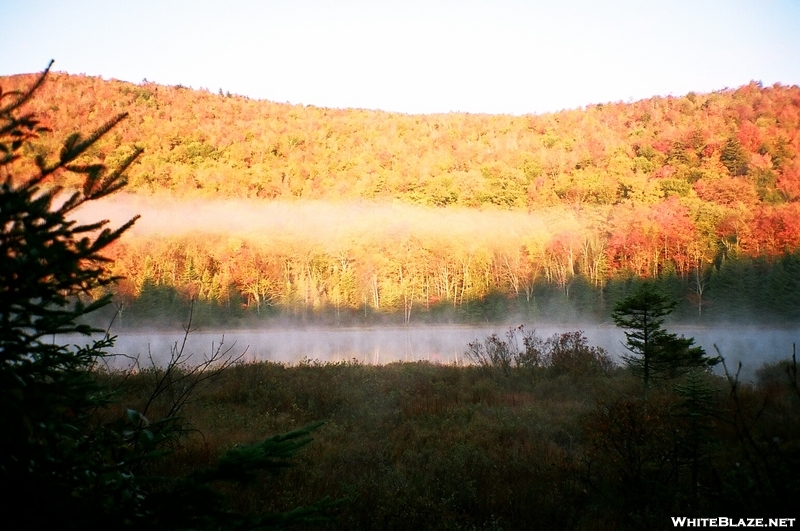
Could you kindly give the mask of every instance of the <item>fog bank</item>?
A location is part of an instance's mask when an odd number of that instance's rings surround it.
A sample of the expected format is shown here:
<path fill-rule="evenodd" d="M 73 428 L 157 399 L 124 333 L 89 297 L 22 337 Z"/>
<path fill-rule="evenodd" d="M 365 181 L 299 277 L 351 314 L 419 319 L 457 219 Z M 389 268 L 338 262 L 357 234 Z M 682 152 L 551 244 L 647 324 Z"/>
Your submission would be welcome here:
<path fill-rule="evenodd" d="M 533 236 L 543 233 L 556 226 L 578 226 L 573 214 L 562 211 L 535 212 L 428 207 L 394 202 L 269 201 L 261 200 L 175 200 L 164 197 L 139 196 L 119 193 L 97 203 L 89 202 L 74 214 L 76 219 L 83 224 L 107 218 L 116 227 L 137 215 L 142 215 L 128 234 L 132 236 L 177 236 L 195 233 L 208 233 L 242 237 L 278 234 L 287 239 L 302 239 L 314 243 L 334 240 L 346 235 L 367 237 L 376 234 L 400 237 L 410 234 L 422 234 L 471 241 L 488 241 L 504 236 L 518 239 L 522 236 Z"/>
<path fill-rule="evenodd" d="M 436 326 L 349 328 L 291 328 L 235 331 L 203 330 L 190 334 L 187 349 L 197 361 L 208 355 L 224 340 L 224 345 L 232 347 L 231 354 L 244 354 L 244 361 L 268 361 L 295 364 L 307 359 L 325 362 L 356 361 L 366 364 L 383 364 L 400 361 L 406 362 L 429 361 L 434 363 L 459 364 L 466 363 L 465 354 L 470 342 L 484 339 L 494 333 L 503 336 L 508 330 L 508 326 L 449 326 Z M 791 358 L 792 343 L 800 341 L 800 328 L 728 327 L 696 327 L 680 326 L 668 328 L 672 332 L 691 337 L 711 355 L 716 355 L 715 343 L 726 360 L 730 369 L 734 372 L 739 361 L 743 363 L 742 376 L 752 378 L 755 370 L 764 363 Z M 113 351 L 147 360 L 149 351 L 156 363 L 163 364 L 168 360 L 171 346 L 183 338 L 182 332 L 121 331 Z M 540 326 L 525 325 L 545 338 L 557 333 L 583 330 L 591 345 L 604 347 L 617 361 L 624 352 L 624 331 L 613 326 L 604 325 L 549 324 Z"/>

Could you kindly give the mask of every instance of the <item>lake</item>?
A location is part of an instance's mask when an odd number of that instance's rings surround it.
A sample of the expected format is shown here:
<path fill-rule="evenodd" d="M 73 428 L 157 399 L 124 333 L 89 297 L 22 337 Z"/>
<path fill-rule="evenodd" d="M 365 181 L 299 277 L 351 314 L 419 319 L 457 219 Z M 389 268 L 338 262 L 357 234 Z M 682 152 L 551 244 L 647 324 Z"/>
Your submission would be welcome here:
<path fill-rule="evenodd" d="M 439 326 L 410 326 L 361 328 L 311 327 L 268 328 L 256 330 L 198 330 L 189 335 L 186 350 L 198 361 L 218 348 L 220 343 L 234 355 L 244 354 L 245 361 L 271 361 L 295 365 L 305 359 L 332 362 L 355 360 L 365 364 L 383 364 L 400 361 L 429 361 L 434 363 L 455 364 L 468 363 L 464 356 L 470 342 L 484 339 L 493 333 L 504 336 L 510 325 L 476 326 L 443 325 Z M 743 374 L 749 377 L 763 362 L 791 358 L 793 343 L 800 342 L 800 327 L 715 326 L 711 327 L 671 326 L 668 331 L 691 337 L 711 355 L 716 343 L 732 371 L 740 360 L 744 365 Z M 171 347 L 183 340 L 183 331 L 167 332 L 163 331 L 121 330 L 113 351 L 146 360 L 149 352 L 157 364 L 164 364 L 169 358 Z M 583 330 L 590 344 L 604 348 L 616 359 L 625 352 L 623 331 L 611 325 L 540 324 L 535 327 L 526 324 L 544 338 L 557 333 Z"/>

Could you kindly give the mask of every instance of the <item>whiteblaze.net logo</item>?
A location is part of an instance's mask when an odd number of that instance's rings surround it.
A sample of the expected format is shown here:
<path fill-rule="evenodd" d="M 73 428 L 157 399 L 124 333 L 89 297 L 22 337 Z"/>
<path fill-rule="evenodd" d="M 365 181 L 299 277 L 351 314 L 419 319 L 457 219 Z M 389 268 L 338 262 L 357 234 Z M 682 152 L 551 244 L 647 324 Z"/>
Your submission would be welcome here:
<path fill-rule="evenodd" d="M 762 527 L 794 527 L 795 518 L 771 518 L 767 519 L 761 518 L 726 518 L 728 517 L 707 518 L 672 517 L 672 523 L 674 527 L 753 527 L 757 528 Z"/>

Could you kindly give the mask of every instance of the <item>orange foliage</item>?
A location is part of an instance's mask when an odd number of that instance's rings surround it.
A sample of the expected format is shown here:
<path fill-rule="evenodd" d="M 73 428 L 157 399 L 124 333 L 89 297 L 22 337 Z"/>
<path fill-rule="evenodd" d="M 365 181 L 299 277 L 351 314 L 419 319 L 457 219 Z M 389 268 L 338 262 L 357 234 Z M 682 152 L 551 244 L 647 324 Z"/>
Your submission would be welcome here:
<path fill-rule="evenodd" d="M 145 148 L 145 154 L 130 170 L 130 190 L 139 193 L 169 193 L 174 196 L 330 199 L 397 199 L 421 204 L 475 206 L 492 204 L 506 208 L 535 208 L 558 201 L 546 184 L 548 178 L 558 183 L 575 182 L 565 200 L 613 203 L 625 198 L 612 179 L 605 184 L 612 189 L 600 196 L 578 182 L 586 176 L 609 174 L 617 178 L 620 168 L 634 168 L 651 178 L 666 175 L 695 182 L 712 176 L 692 171 L 718 164 L 720 147 L 731 137 L 738 137 L 747 157 L 760 156 L 782 136 L 790 163 L 796 159 L 800 143 L 800 88 L 777 85 L 765 89 L 754 83 L 738 89 L 680 98 L 655 98 L 630 104 L 614 103 L 538 116 L 472 115 L 468 114 L 408 115 L 376 111 L 331 109 L 275 103 L 149 83 L 139 85 L 83 76 L 54 74 L 29 109 L 46 118 L 54 134 L 40 140 L 40 149 L 53 146 L 69 133 L 103 121 L 123 110 L 132 116 L 99 144 L 93 155 L 111 162 L 122 158 L 134 143 Z M 0 78 L 3 88 L 23 87 L 30 82 L 31 75 Z"/>
<path fill-rule="evenodd" d="M 765 88 L 753 83 L 735 90 L 607 104 L 537 116 L 415 115 L 282 104 L 148 83 L 134 84 L 83 76 L 53 74 L 27 110 L 37 113 L 52 131 L 29 146 L 30 154 L 53 152 L 67 134 L 97 125 L 124 110 L 131 114 L 86 156 L 113 165 L 138 145 L 146 151 L 129 170 L 129 193 L 208 202 L 212 199 L 248 199 L 267 204 L 316 201 L 354 206 L 411 204 L 440 210 L 401 211 L 409 224 L 401 229 L 385 218 L 366 221 L 362 230 L 320 239 L 312 233 L 322 229 L 271 228 L 285 235 L 235 235 L 220 228 L 214 235 L 138 236 L 115 247 L 116 272 L 127 277 L 118 288 L 125 297 L 136 297 L 146 282 L 169 285 L 202 298 L 224 298 L 236 290 L 247 305 L 273 304 L 396 307 L 409 314 L 416 305 L 447 301 L 455 305 L 497 290 L 530 296 L 536 279 L 544 278 L 568 291 L 574 277 L 581 274 L 597 283 L 623 269 L 644 276 L 657 275 L 669 267 L 684 275 L 722 243 L 752 254 L 775 254 L 800 247 L 800 87 L 776 85 Z M 739 140 L 748 170 L 732 178 L 719 158 L 731 139 Z M 534 236 L 528 224 L 481 217 L 502 212 L 522 216 L 541 215 L 546 221 Z M 29 86 L 32 76 L 0 77 L 4 90 Z M 430 212 L 459 216 L 465 222 L 437 225 Z M 78 185 L 67 180 L 57 183 L 67 187 Z M 435 228 L 420 229 L 423 220 Z"/>

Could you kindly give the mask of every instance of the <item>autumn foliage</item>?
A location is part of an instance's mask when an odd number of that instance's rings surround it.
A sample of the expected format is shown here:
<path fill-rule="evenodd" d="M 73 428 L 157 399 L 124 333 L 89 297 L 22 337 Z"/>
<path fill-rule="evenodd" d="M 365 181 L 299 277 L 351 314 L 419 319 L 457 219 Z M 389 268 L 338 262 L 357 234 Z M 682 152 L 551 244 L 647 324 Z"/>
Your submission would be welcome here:
<path fill-rule="evenodd" d="M 353 109 L 330 109 L 253 100 L 241 96 L 145 83 L 138 84 L 55 73 L 29 109 L 45 118 L 52 132 L 27 148 L 37 153 L 50 151 L 71 131 L 102 123 L 123 110 L 131 116 L 85 156 L 112 165 L 127 158 L 136 146 L 145 150 L 129 171 L 129 191 L 139 197 L 198 205 L 237 199 L 248 205 L 292 205 L 300 209 L 353 207 L 353 213 L 327 219 L 327 225 L 347 228 L 321 237 L 298 215 L 293 229 L 277 232 L 198 229 L 168 237 L 139 233 L 116 249 L 119 273 L 129 277 L 119 290 L 123 299 L 192 297 L 260 315 L 278 311 L 304 315 L 322 309 L 348 314 L 400 313 L 407 322 L 415 312 L 448 307 L 467 314 L 471 303 L 496 296 L 530 304 L 544 287 L 571 300 L 587 285 L 599 298 L 610 282 L 623 277 L 677 277 L 683 286 L 678 298 L 690 300 L 701 314 L 727 261 L 750 260 L 763 277 L 800 245 L 800 87 L 752 84 L 711 93 L 596 105 L 544 115 L 410 115 Z M 402 212 L 403 223 L 359 216 L 360 208 Z M 3 89 L 28 86 L 31 76 L 0 78 Z M 453 231 L 433 226 L 437 216 Z M 351 217 L 362 222 L 362 228 L 344 222 Z M 472 232 L 452 228 L 471 225 L 479 228 Z M 61 185 L 75 186 L 66 175 Z M 794 293 L 791 284 L 779 289 Z"/>

